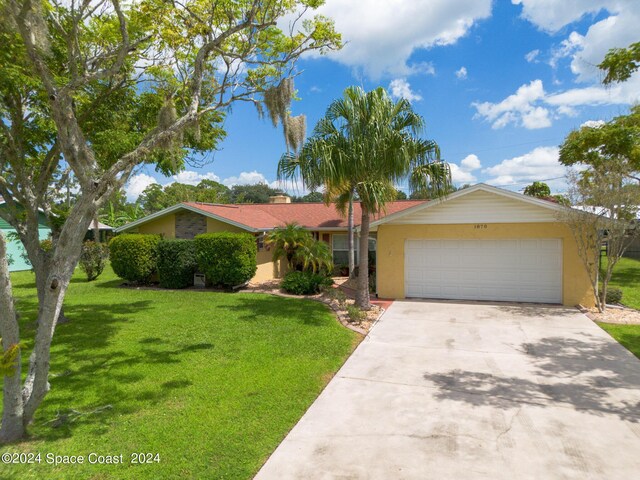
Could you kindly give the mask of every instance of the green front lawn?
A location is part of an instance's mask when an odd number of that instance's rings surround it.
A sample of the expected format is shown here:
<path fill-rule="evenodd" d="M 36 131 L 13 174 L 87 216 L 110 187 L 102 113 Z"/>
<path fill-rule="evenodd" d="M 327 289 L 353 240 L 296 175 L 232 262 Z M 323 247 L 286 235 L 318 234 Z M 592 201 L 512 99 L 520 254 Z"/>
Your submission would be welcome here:
<path fill-rule="evenodd" d="M 88 283 L 80 273 L 74 278 L 65 303 L 65 312 L 72 322 L 57 327 L 51 354 L 51 390 L 38 413 L 28 441 L 7 449 L 12 452 L 41 452 L 41 464 L 0 466 L 0 478 L 96 479 L 193 478 L 251 478 L 324 387 L 358 342 L 358 336 L 340 325 L 324 304 L 257 294 L 231 294 L 191 291 L 141 290 L 119 288 L 120 282 L 109 269 L 96 282 Z M 22 318 L 21 327 L 24 338 L 32 338 L 36 301 L 32 273 L 24 272 L 12 276 Z M 45 454 L 86 456 L 93 452 L 102 455 L 123 455 L 125 465 L 46 465 Z M 130 454 L 137 452 L 159 454 L 160 464 L 130 465 Z"/>
<path fill-rule="evenodd" d="M 623 292 L 622 303 L 629 307 L 640 310 L 640 261 L 629 258 L 622 258 L 615 267 L 613 273 L 609 286 L 614 287 L 619 287 Z"/>
<path fill-rule="evenodd" d="M 640 325 L 627 325 L 621 324 L 599 323 L 597 324 L 606 331 L 616 340 L 640 359 Z"/>

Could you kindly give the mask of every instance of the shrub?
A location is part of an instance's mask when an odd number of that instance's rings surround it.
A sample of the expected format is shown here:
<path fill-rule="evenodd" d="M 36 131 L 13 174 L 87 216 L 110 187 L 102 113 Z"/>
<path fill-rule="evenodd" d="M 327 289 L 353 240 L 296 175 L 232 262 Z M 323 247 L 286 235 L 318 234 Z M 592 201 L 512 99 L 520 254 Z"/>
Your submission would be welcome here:
<path fill-rule="evenodd" d="M 81 268 L 87 276 L 87 281 L 93 281 L 102 273 L 106 265 L 107 260 L 109 256 L 107 244 L 97 243 L 93 241 L 85 241 L 82 247 L 79 263 Z"/>
<path fill-rule="evenodd" d="M 231 287 L 242 284 L 248 281 L 255 275 L 257 268 L 256 258 L 257 250 L 255 237 L 246 233 L 232 233 L 223 232 L 197 235 L 195 239 L 196 257 L 199 270 L 206 275 L 207 284 L 227 287 Z"/>
<path fill-rule="evenodd" d="M 348 264 L 337 264 L 339 265 L 335 265 L 333 269 L 333 273 L 337 276 L 342 276 L 342 277 L 350 275 L 349 274 L 349 268 Z"/>
<path fill-rule="evenodd" d="M 158 259 L 157 264 L 160 286 L 164 288 L 174 288 L 178 289 L 187 287 L 193 285 L 193 276 L 197 269 L 196 252 L 195 244 L 193 240 L 179 239 L 171 239 L 169 240 L 162 240 L 158 245 Z"/>
<path fill-rule="evenodd" d="M 326 286 L 321 289 L 325 292 L 329 299 L 335 300 L 340 308 L 344 308 L 346 303 L 347 297 L 345 293 L 339 288 L 335 288 L 332 286 Z"/>
<path fill-rule="evenodd" d="M 347 308 L 347 312 L 351 321 L 355 323 L 361 323 L 366 317 L 366 312 L 362 311 L 358 306 L 352 304 L 348 304 L 346 308 Z"/>
<path fill-rule="evenodd" d="M 623 295 L 623 291 L 619 288 L 613 287 L 611 287 L 607 289 L 606 299 L 606 303 L 609 304 L 617 304 L 621 302 Z"/>
<path fill-rule="evenodd" d="M 150 282 L 152 277 L 156 272 L 158 244 L 162 238 L 158 235 L 138 234 L 125 234 L 114 237 L 109 244 L 111 264 L 114 271 L 119 277 L 131 282 L 144 284 Z"/>
<path fill-rule="evenodd" d="M 40 241 L 40 246 L 43 251 L 48 253 L 49 252 L 53 249 L 53 242 L 51 238 L 47 238 Z"/>
<path fill-rule="evenodd" d="M 285 275 L 281 285 L 283 289 L 289 293 L 300 295 L 308 295 L 318 293 L 323 286 L 329 286 L 333 283 L 332 279 L 324 275 L 318 274 L 308 271 L 291 271 Z"/>

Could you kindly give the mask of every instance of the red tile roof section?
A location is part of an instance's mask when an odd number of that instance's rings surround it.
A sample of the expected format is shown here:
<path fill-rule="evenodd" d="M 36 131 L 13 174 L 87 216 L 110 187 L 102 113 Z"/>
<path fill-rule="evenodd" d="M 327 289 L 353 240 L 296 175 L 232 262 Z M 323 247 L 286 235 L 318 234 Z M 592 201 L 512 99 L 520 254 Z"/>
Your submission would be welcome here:
<path fill-rule="evenodd" d="M 328 206 L 322 203 L 257 204 L 208 204 L 193 202 L 187 202 L 183 204 L 231 221 L 259 230 L 264 229 L 266 230 L 281 226 L 287 223 L 296 222 L 307 229 L 322 228 L 336 228 L 341 229 L 347 227 L 347 220 L 340 215 L 333 204 Z M 386 203 L 385 213 L 374 217 L 376 219 L 425 203 L 425 200 L 405 200 Z M 360 223 L 361 212 L 359 203 L 354 203 L 354 217 L 356 226 Z"/>

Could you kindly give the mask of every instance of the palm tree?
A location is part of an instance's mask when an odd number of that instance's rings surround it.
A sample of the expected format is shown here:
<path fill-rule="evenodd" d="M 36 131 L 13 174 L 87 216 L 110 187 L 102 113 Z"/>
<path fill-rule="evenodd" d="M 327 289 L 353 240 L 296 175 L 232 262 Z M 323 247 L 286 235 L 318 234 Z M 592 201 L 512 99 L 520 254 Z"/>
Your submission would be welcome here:
<path fill-rule="evenodd" d="M 293 222 L 285 225 L 284 227 L 276 228 L 267 235 L 265 240 L 268 245 L 273 245 L 273 261 L 275 262 L 282 258 L 286 259 L 289 270 L 295 269 L 296 259 L 296 252 L 302 246 L 310 243 L 313 239 L 310 233 L 297 223 Z"/>
<path fill-rule="evenodd" d="M 348 192 L 353 190 L 360 200 L 361 210 L 359 249 L 359 271 L 356 304 L 364 309 L 370 308 L 368 280 L 368 241 L 371 216 L 384 210 L 385 204 L 396 197 L 395 184 L 409 179 L 410 190 L 428 190 L 442 196 L 450 184 L 450 170 L 447 164 L 441 161 L 439 147 L 434 141 L 418 138 L 424 127 L 424 120 L 412 110 L 410 103 L 404 99 L 394 102 L 382 87 L 368 92 L 358 87 L 350 87 L 345 90 L 343 97 L 332 102 L 325 115 L 318 123 L 311 138 L 307 141 L 298 155 L 286 154 L 279 160 L 278 178 L 295 178 L 299 173 L 306 185 L 312 189 L 324 186 L 328 197 L 336 198 L 336 206 L 343 211 L 347 209 L 349 197 Z"/>

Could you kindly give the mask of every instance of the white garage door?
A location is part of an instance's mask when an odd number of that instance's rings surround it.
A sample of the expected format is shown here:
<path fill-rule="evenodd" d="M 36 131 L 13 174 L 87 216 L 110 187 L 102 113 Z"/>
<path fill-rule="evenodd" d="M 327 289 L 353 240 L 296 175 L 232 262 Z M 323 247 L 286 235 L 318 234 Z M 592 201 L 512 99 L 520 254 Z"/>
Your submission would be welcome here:
<path fill-rule="evenodd" d="M 407 297 L 421 298 L 487 300 L 553 303 L 562 303 L 562 240 L 556 239 L 455 240 L 444 239 L 440 240 L 407 240 L 405 246 L 405 293 Z"/>

